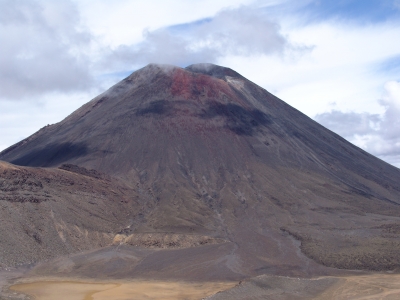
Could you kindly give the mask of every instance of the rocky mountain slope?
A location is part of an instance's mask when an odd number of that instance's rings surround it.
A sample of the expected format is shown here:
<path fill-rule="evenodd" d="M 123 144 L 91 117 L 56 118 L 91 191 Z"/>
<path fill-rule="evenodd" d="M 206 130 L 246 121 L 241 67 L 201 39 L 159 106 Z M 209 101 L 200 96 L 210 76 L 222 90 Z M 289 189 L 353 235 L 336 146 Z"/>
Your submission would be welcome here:
<path fill-rule="evenodd" d="M 329 272 L 320 265 L 338 268 L 384 270 L 400 267 L 400 255 L 397 250 L 400 244 L 400 170 L 363 151 L 325 128 L 231 69 L 209 64 L 199 64 L 184 68 L 161 65 L 151 65 L 139 70 L 80 108 L 61 122 L 47 127 L 0 153 L 0 159 L 16 165 L 3 164 L 0 186 L 0 204 L 15 209 L 7 216 L 8 228 L 19 226 L 18 239 L 1 234 L 0 249 L 18 248 L 27 241 L 36 249 L 57 253 L 56 248 L 71 249 L 69 253 L 80 250 L 79 242 L 88 240 L 86 250 L 110 244 L 117 234 L 119 241 L 143 240 L 144 235 L 154 233 L 150 245 L 164 247 L 174 237 L 185 245 L 202 247 L 200 240 L 208 239 L 218 246 L 218 262 L 232 276 L 245 277 L 268 273 L 279 274 L 308 274 Z M 52 212 L 59 215 L 68 228 L 84 228 L 101 238 L 91 238 L 91 234 L 76 235 L 76 242 L 64 241 L 53 221 Z M 40 220 L 47 223 L 55 244 L 42 244 L 30 233 L 23 231 L 25 227 L 41 229 Z M 11 196 L 7 186 L 21 176 L 18 172 L 41 182 L 43 188 L 32 187 L 26 182 Z M 56 201 L 14 201 L 21 190 L 27 190 L 24 197 L 42 199 L 49 195 Z M 7 264 L 16 261 L 12 253 L 2 263 Z M 195 250 L 185 251 L 188 258 L 193 259 Z M 58 179 L 47 184 L 46 179 L 51 176 Z M 17 216 L 29 212 L 31 218 Z M 78 212 L 64 214 L 67 208 Z M 69 179 L 75 184 L 63 183 Z M 168 248 L 165 253 L 175 251 Z M 90 204 L 93 198 L 97 204 Z"/>

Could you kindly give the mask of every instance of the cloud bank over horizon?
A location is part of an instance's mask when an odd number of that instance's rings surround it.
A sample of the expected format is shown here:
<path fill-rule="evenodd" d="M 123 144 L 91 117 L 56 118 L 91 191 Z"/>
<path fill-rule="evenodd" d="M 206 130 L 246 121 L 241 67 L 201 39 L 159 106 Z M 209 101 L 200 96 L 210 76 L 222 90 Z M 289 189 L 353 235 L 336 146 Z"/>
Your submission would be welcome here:
<path fill-rule="evenodd" d="M 363 149 L 395 165 L 400 167 L 400 82 L 392 81 L 385 84 L 385 91 L 383 96 L 378 102 L 384 109 L 384 113 L 380 114 L 345 112 L 334 110 L 316 115 L 315 120 L 348 140 Z"/>

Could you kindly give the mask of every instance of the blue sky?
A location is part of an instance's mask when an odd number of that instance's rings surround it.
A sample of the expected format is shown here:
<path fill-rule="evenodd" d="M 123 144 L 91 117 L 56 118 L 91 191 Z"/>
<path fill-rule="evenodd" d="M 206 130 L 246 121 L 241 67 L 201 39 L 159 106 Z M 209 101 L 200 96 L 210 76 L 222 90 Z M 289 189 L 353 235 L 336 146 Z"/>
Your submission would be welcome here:
<path fill-rule="evenodd" d="M 100 0 L 18 0 L 0 0 L 0 99 L 0 150 L 5 148 L 33 133 L 45 125 L 57 122 L 86 102 L 135 70 L 151 62 L 166 63 L 183 67 L 192 63 L 209 62 L 230 67 L 355 144 L 395 165 L 400 167 L 400 126 L 396 126 L 400 111 L 400 0 L 336 0 L 191 0 L 122 0 L 118 1 Z"/>
<path fill-rule="evenodd" d="M 400 81 L 400 55 L 395 55 L 387 58 L 382 61 L 377 63 L 376 70 L 378 72 L 380 72 L 384 74 L 391 74 L 395 80 Z"/>
<path fill-rule="evenodd" d="M 339 21 L 359 23 L 357 25 L 366 25 L 370 23 L 385 22 L 398 19 L 400 16 L 400 9 L 397 1 L 390 0 L 323 0 L 319 1 L 307 1 L 310 2 L 296 12 L 306 17 L 307 22 L 324 22 L 328 19 L 335 19 Z"/>

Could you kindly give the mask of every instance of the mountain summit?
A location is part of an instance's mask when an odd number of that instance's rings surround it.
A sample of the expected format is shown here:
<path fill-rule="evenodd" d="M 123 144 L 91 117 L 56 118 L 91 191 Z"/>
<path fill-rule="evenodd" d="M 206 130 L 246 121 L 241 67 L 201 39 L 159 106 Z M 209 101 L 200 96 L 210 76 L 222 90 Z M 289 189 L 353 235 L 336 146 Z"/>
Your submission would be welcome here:
<path fill-rule="evenodd" d="M 397 250 L 400 244 L 400 170 L 367 153 L 330 131 L 231 69 L 211 64 L 195 64 L 183 69 L 175 66 L 150 64 L 132 74 L 77 110 L 61 122 L 44 128 L 33 135 L 0 153 L 0 159 L 14 164 L 16 168 L 40 167 L 41 172 L 61 167 L 64 174 L 77 173 L 87 179 L 87 174 L 102 174 L 98 180 L 107 180 L 124 196 L 126 216 L 118 216 L 117 201 L 108 201 L 113 216 L 106 214 L 102 218 L 115 218 L 113 228 L 106 234 L 124 241 L 151 233 L 153 237 L 147 237 L 152 247 L 169 247 L 166 241 L 174 237 L 184 245 L 192 245 L 180 259 L 209 261 L 193 269 L 205 278 L 238 278 L 266 273 L 291 274 L 327 273 L 325 266 L 339 268 L 385 270 L 400 267 L 400 255 Z M 86 223 L 81 223 L 81 229 L 104 234 L 104 226 Z M 59 213 L 67 229 L 73 226 L 69 213 Z M 92 190 L 98 192 L 96 183 L 92 183 Z M 24 172 L 32 172 L 37 168 L 26 168 Z M 60 238 L 58 244 L 68 243 Z M 91 248 L 98 247 L 98 240 Z"/>

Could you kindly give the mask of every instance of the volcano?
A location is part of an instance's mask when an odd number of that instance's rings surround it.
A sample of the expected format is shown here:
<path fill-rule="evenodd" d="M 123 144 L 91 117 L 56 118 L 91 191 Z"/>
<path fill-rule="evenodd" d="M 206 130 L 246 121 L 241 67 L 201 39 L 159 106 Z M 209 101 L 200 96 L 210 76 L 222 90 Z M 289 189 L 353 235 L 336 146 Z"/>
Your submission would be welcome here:
<path fill-rule="evenodd" d="M 7 162 L 0 165 L 0 200 L 4 208 L 0 212 L 4 233 L 0 238 L 0 248 L 8 254 L 2 258 L 2 265 L 30 263 L 77 252 L 70 269 L 61 261 L 42 267 L 41 272 L 76 272 L 81 275 L 106 274 L 110 276 L 137 276 L 153 278 L 241 279 L 262 274 L 301 275 L 330 274 L 336 269 L 393 270 L 400 267 L 400 170 L 367 153 L 314 121 L 231 69 L 211 64 L 197 64 L 182 68 L 166 65 L 151 64 L 135 72 L 58 123 L 46 127 L 0 153 L 0 159 Z M 110 257 L 109 247 L 119 247 L 120 253 Z M 11 249 L 25 249 L 22 256 Z M 84 250 L 91 251 L 90 257 L 79 253 Z"/>

